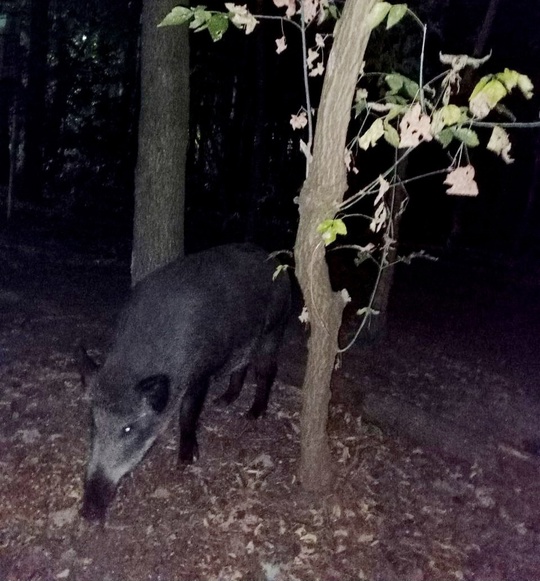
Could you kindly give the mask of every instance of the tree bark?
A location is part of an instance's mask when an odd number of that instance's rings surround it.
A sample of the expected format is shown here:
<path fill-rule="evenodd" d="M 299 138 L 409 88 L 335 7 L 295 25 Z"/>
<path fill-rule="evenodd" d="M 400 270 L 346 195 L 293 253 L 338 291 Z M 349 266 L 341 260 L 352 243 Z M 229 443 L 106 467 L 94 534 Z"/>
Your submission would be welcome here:
<path fill-rule="evenodd" d="M 332 481 L 332 471 L 327 433 L 328 406 L 330 399 L 330 383 L 338 345 L 338 334 L 344 305 L 339 295 L 332 292 L 325 257 L 324 245 L 316 229 L 322 221 L 334 217 L 347 186 L 344 154 L 354 92 L 370 33 L 367 23 L 369 14 L 376 0 L 347 0 L 337 28 L 327 67 L 318 115 L 317 128 L 314 140 L 313 155 L 308 177 L 301 191 L 299 202 L 300 221 L 295 246 L 296 272 L 310 316 L 311 333 L 308 344 L 308 358 L 303 387 L 301 422 L 301 452 L 299 479 L 307 490 L 324 490 Z"/>
<path fill-rule="evenodd" d="M 142 11 L 141 54 L 141 103 L 139 123 L 139 142 L 135 182 L 134 230 L 131 273 L 133 284 L 156 268 L 170 261 L 183 252 L 183 222 L 185 191 L 185 174 L 189 124 L 189 32 L 187 27 L 156 28 L 160 21 L 178 4 L 178 0 L 144 0 Z"/>

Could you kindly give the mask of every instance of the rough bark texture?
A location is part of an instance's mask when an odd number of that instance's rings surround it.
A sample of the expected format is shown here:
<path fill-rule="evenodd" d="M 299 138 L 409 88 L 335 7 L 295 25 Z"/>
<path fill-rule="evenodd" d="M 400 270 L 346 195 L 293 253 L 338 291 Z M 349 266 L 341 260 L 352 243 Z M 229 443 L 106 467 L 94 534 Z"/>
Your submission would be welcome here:
<path fill-rule="evenodd" d="M 342 299 L 331 290 L 323 243 L 315 228 L 323 221 L 334 215 L 346 189 L 346 173 L 344 154 L 352 100 L 370 31 L 366 25 L 368 15 L 376 0 L 348 0 L 339 23 L 329 60 L 322 93 L 310 171 L 300 195 L 300 222 L 295 246 L 296 272 L 310 316 L 311 333 L 308 345 L 308 358 L 303 390 L 301 421 L 301 455 L 299 477 L 304 487 L 311 490 L 322 490 L 331 483 L 332 473 L 326 429 L 330 396 L 330 382 L 337 350 L 337 341 L 343 307 Z"/>
<path fill-rule="evenodd" d="M 189 44 L 187 27 L 156 28 L 158 24 L 171 9 L 178 4 L 178 0 L 143 0 L 141 48 L 141 105 L 139 125 L 139 144 L 135 183 L 135 205 L 132 265 L 132 278 L 133 284 L 156 268 L 168 262 L 183 252 L 183 225 L 186 153 L 188 138 L 189 108 Z"/>

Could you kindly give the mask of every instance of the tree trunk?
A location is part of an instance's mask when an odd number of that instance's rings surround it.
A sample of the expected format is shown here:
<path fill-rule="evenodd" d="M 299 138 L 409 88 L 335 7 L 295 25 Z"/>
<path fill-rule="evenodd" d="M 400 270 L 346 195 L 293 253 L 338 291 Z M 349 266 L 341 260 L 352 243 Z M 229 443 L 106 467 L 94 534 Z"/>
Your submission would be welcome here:
<path fill-rule="evenodd" d="M 481 57 L 486 56 L 486 47 L 494 26 L 495 20 L 502 0 L 490 0 L 483 20 L 477 34 L 472 54 L 475 57 Z M 451 226 L 451 230 L 447 239 L 447 248 L 457 247 L 462 237 L 464 215 L 468 200 L 463 197 L 456 197 L 453 203 Z M 465 71 L 461 85 L 461 90 L 462 94 L 470 94 L 475 83 L 479 78 L 477 69 L 470 67 Z"/>
<path fill-rule="evenodd" d="M 132 283 L 136 282 L 156 268 L 170 261 L 183 252 L 183 223 L 185 188 L 185 173 L 189 123 L 189 40 L 187 27 L 156 28 L 160 21 L 178 4 L 178 0 L 144 0 L 142 11 L 141 54 L 141 103 L 139 123 L 139 145 L 135 181 L 135 206 L 132 263 Z"/>
<path fill-rule="evenodd" d="M 9 177 L 6 206 L 6 219 L 9 220 L 12 214 L 15 195 L 14 194 L 17 173 L 18 169 L 17 164 L 18 158 L 18 154 L 21 144 L 21 135 L 20 100 L 19 94 L 21 89 L 17 86 L 13 93 L 13 99 L 9 111 Z"/>
<path fill-rule="evenodd" d="M 324 245 L 316 229 L 321 222 L 334 216 L 347 186 L 344 153 L 354 91 L 370 33 L 367 23 L 369 14 L 376 0 L 347 0 L 335 36 L 334 44 L 328 61 L 319 110 L 311 164 L 308 177 L 302 189 L 299 202 L 300 220 L 295 246 L 296 272 L 310 316 L 311 333 L 308 345 L 308 361 L 304 380 L 301 419 L 301 453 L 299 478 L 304 487 L 310 490 L 325 490 L 332 480 L 330 453 L 326 429 L 330 396 L 330 384 L 338 343 L 338 334 L 344 304 L 339 295 L 332 292 L 325 257 Z"/>
<path fill-rule="evenodd" d="M 251 160 L 245 194 L 246 201 L 245 206 L 246 215 L 245 240 L 253 242 L 257 242 L 259 210 L 262 198 L 264 198 L 265 190 L 269 186 L 266 169 L 268 165 L 269 154 L 267 146 L 268 140 L 267 134 L 268 112 L 267 100 L 268 96 L 267 84 L 268 72 L 266 53 L 269 38 L 265 27 L 261 27 L 254 41 L 254 62 L 250 60 L 250 64 L 254 69 L 254 85 L 252 93 L 251 106 L 252 113 L 251 118 L 252 123 L 250 128 L 252 137 L 251 154 Z M 263 1 L 259 0 L 257 4 L 257 13 L 264 13 Z"/>
<path fill-rule="evenodd" d="M 16 184 L 17 195 L 31 200 L 38 200 L 41 196 L 43 185 L 43 124 L 45 117 L 45 106 L 47 73 L 49 0 L 32 0 L 30 18 L 30 42 L 28 56 L 28 80 L 25 103 L 24 151 L 23 156 L 22 181 Z"/>
<path fill-rule="evenodd" d="M 514 244 L 514 252 L 518 254 L 526 249 L 527 245 L 530 241 L 531 234 L 533 234 L 531 226 L 532 218 L 534 214 L 534 208 L 537 198 L 537 194 L 540 190 L 540 134 L 537 133 L 535 137 L 530 137 L 530 143 L 532 143 L 533 159 L 532 170 L 529 185 L 527 189 L 527 195 L 525 205 L 518 223 L 516 236 Z"/>
<path fill-rule="evenodd" d="M 485 56 L 484 53 L 486 49 L 486 46 L 493 29 L 495 20 L 501 1 L 502 0 L 490 0 L 487 11 L 477 36 L 473 52 L 473 56 L 478 57 Z"/>

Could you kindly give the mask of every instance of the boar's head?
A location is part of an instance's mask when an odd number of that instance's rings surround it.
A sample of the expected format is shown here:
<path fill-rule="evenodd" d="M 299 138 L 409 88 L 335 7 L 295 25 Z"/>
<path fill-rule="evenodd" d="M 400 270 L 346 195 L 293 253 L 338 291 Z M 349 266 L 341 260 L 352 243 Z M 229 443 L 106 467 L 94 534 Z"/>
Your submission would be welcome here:
<path fill-rule="evenodd" d="M 92 434 L 90 458 L 87 467 L 81 515 L 90 521 L 104 521 L 107 509 L 114 497 L 118 483 L 122 477 L 134 468 L 142 459 L 166 424 L 168 406 L 170 399 L 170 381 L 167 375 L 157 374 L 135 381 L 126 381 L 105 366 L 89 381 L 86 377 L 85 383 L 89 383 L 92 406 Z"/>

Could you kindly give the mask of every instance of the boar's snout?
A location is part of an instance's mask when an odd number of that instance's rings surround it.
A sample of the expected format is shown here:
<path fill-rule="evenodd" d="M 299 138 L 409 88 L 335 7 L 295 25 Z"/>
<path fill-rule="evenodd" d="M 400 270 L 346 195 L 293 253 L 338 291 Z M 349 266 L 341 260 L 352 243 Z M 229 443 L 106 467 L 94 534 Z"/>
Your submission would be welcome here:
<path fill-rule="evenodd" d="M 100 472 L 97 472 L 88 478 L 85 484 L 82 508 L 80 512 L 81 516 L 85 519 L 92 522 L 99 522 L 103 523 L 105 519 L 107 509 L 115 495 L 117 485 Z"/>

